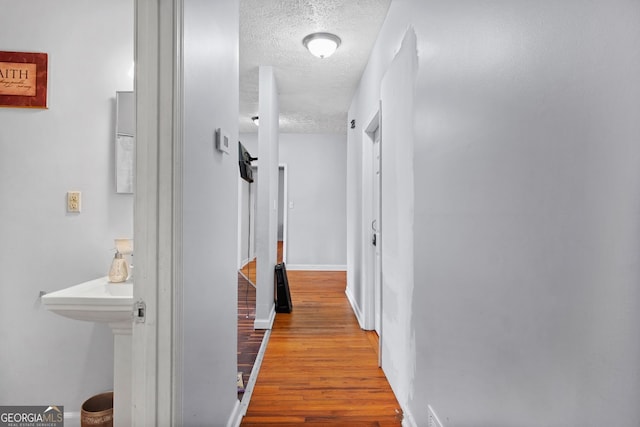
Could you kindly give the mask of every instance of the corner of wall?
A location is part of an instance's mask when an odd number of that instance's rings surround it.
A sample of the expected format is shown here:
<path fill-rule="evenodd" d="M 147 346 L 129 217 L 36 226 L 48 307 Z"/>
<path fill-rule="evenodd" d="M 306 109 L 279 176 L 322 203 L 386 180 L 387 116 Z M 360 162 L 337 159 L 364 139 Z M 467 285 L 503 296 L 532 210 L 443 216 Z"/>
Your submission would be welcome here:
<path fill-rule="evenodd" d="M 415 420 L 412 413 L 409 408 L 408 408 L 404 405 L 400 405 L 402 406 L 403 414 L 402 427 L 418 427 L 418 425 Z"/>
<path fill-rule="evenodd" d="M 362 311 L 358 305 L 356 300 L 353 294 L 351 289 L 347 286 L 345 293 L 354 313 L 356 317 L 361 328 L 365 330 L 365 326 L 364 317 Z"/>
<path fill-rule="evenodd" d="M 226 427 L 239 427 L 241 423 L 243 417 L 241 403 L 239 400 L 237 400 L 232 412 L 226 425 Z"/>
<path fill-rule="evenodd" d="M 276 314 L 275 309 L 275 303 L 273 303 L 269 315 L 265 318 L 256 318 L 254 322 L 254 328 L 262 330 L 268 330 L 272 329 Z"/>

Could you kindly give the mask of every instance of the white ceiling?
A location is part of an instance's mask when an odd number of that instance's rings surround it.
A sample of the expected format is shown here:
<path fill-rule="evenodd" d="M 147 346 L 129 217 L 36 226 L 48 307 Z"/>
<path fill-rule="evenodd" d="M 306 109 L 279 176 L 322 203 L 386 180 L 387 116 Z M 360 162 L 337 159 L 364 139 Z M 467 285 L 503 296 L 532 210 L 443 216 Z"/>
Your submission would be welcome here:
<path fill-rule="evenodd" d="M 347 112 L 372 48 L 389 6 L 390 0 L 240 0 L 240 49 L 239 53 L 240 73 L 240 113 L 239 122 L 240 132 L 257 132 L 256 127 L 249 118 L 258 114 L 258 68 L 262 65 L 274 66 L 279 95 L 280 111 L 280 131 L 287 133 L 345 133 L 347 128 Z M 310 54 L 302 44 L 302 38 L 313 32 L 330 32 L 339 36 L 343 42 L 334 55 L 325 59 L 319 59 Z"/>

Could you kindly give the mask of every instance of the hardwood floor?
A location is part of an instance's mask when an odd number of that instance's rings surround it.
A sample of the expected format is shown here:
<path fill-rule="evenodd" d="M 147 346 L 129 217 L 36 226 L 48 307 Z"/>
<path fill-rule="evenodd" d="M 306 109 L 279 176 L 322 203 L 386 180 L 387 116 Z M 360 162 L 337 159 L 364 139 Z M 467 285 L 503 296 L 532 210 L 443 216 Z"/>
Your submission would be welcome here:
<path fill-rule="evenodd" d="M 256 301 L 256 259 L 254 258 L 241 269 L 238 275 L 238 325 L 237 354 L 238 372 L 242 374 L 243 383 L 246 388 L 248 382 L 265 334 L 265 330 L 255 330 L 254 328 Z M 278 240 L 277 253 L 277 261 L 282 263 L 283 255 L 283 242 Z M 238 389 L 238 398 L 242 400 L 244 390 Z"/>
<path fill-rule="evenodd" d="M 311 272 L 289 271 L 288 275 L 293 307 L 292 313 L 278 313 L 276 318 L 249 406 L 241 426 L 248 427 L 271 425 L 284 427 L 305 424 L 332 426 L 401 426 L 402 412 L 381 369 L 377 365 L 377 357 L 373 340 L 359 326 L 345 295 L 345 272 Z"/>
<path fill-rule="evenodd" d="M 255 330 L 254 328 L 256 301 L 256 293 L 255 289 L 247 279 L 238 273 L 238 317 L 237 321 L 238 327 L 237 350 L 237 356 L 238 372 L 242 373 L 243 383 L 246 387 L 265 334 L 265 330 Z M 238 389 L 238 398 L 241 399 L 245 391 Z"/>
<path fill-rule="evenodd" d="M 256 265 L 257 263 L 255 258 L 249 262 L 240 270 L 243 275 L 250 281 L 255 285 L 257 283 L 256 276 Z"/>

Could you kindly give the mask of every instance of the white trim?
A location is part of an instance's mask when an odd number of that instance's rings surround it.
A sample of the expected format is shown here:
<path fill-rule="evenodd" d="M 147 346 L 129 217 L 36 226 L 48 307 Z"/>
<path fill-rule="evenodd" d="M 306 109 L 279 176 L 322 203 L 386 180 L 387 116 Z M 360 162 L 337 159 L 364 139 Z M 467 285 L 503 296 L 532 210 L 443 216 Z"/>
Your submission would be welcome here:
<path fill-rule="evenodd" d="M 136 72 L 135 83 L 136 105 L 136 165 L 134 227 L 134 239 L 136 243 L 136 284 L 133 297 L 146 303 L 146 322 L 133 324 L 132 367 L 132 426 L 159 425 L 158 420 L 164 420 L 172 425 L 182 425 L 182 346 L 180 340 L 181 323 L 182 257 L 182 145 L 183 141 L 182 118 L 183 105 L 182 94 L 182 41 L 183 0 L 163 0 L 145 1 L 137 0 L 135 4 L 135 52 Z"/>
<path fill-rule="evenodd" d="M 362 131 L 363 150 L 362 167 L 363 176 L 362 181 L 362 246 L 363 273 L 361 278 L 362 292 L 362 304 L 363 324 L 367 330 L 376 330 L 376 308 L 375 304 L 376 294 L 375 278 L 376 250 L 382 250 L 373 246 L 371 242 L 372 236 L 372 224 L 376 215 L 373 203 L 374 183 L 373 160 L 373 147 L 376 140 L 375 133 L 380 132 L 381 116 L 381 109 L 379 103 L 377 109 L 371 114 L 366 126 Z M 379 207 L 377 213 L 378 227 L 380 227 L 381 220 Z"/>
<path fill-rule="evenodd" d="M 361 311 L 357 305 L 351 289 L 347 287 L 345 291 L 346 296 L 349 302 L 356 317 L 361 328 L 361 329 L 366 330 L 365 325 L 363 321 L 363 317 Z"/>
<path fill-rule="evenodd" d="M 257 329 L 265 329 L 269 330 L 272 328 L 275 318 L 276 313 L 275 308 L 275 303 L 274 303 L 271 309 L 271 311 L 269 315 L 269 318 L 265 319 L 260 319 L 256 318 L 254 322 L 254 328 Z"/>
<path fill-rule="evenodd" d="M 239 427 L 241 423 L 243 416 L 243 414 L 241 404 L 239 400 L 236 400 L 236 403 L 229 419 L 227 422 L 226 427 Z"/>
<path fill-rule="evenodd" d="M 159 419 L 171 419 L 174 425 L 183 425 L 182 411 L 183 403 L 183 352 L 184 348 L 183 339 L 183 195 L 184 186 L 183 177 L 184 128 L 183 115 L 184 107 L 183 48 L 184 44 L 183 29 L 184 18 L 183 11 L 184 5 L 182 0 L 175 0 L 174 13 L 174 24 L 175 50 L 174 54 L 173 123 L 173 147 L 172 160 L 173 174 L 172 178 L 173 196 L 172 204 L 173 212 L 172 248 L 173 266 L 173 282 L 165 302 L 161 307 L 172 308 L 174 315 L 162 314 L 165 320 L 164 325 L 159 322 L 159 327 L 172 328 L 171 339 L 159 343 L 158 352 L 171 352 L 170 356 L 164 357 L 160 356 L 159 370 L 166 370 L 166 379 L 160 379 L 169 394 L 163 398 L 161 388 L 158 392 L 158 399 L 160 403 L 171 402 L 171 408 L 162 408 L 158 409 Z"/>
<path fill-rule="evenodd" d="M 288 264 L 285 269 L 292 271 L 346 271 L 348 266 L 344 265 L 323 265 L 301 264 Z"/>
<path fill-rule="evenodd" d="M 435 412 L 431 405 L 427 405 L 428 413 L 428 419 L 429 427 L 443 427 L 443 425 L 439 418 Z"/>
<path fill-rule="evenodd" d="M 415 419 L 412 414 L 410 410 L 403 405 L 401 405 L 401 406 L 403 413 L 402 427 L 418 427 L 418 425 L 415 421 Z"/>

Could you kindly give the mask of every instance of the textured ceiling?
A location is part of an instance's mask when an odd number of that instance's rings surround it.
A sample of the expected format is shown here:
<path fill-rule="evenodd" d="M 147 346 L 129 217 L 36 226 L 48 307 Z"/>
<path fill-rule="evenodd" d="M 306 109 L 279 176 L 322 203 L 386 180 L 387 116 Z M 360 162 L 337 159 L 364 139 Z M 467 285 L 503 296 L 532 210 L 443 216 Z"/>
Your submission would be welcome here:
<path fill-rule="evenodd" d="M 280 111 L 280 131 L 288 133 L 345 133 L 347 128 L 347 112 L 372 48 L 389 6 L 390 0 L 240 0 L 240 132 L 256 132 L 257 128 L 249 118 L 258 114 L 258 68 L 262 65 L 274 66 L 279 95 Z M 333 56 L 325 59 L 319 59 L 310 54 L 302 44 L 302 39 L 312 32 L 332 32 L 341 38 L 342 44 Z"/>

